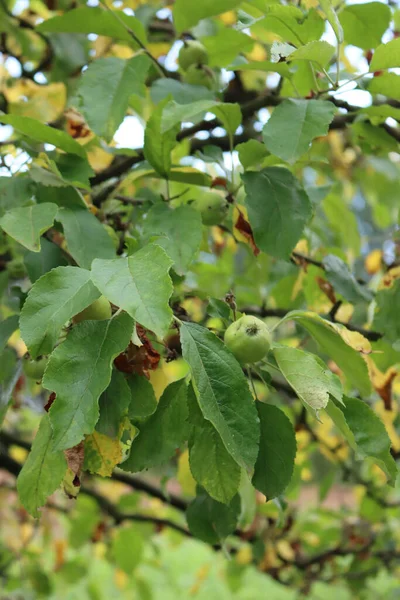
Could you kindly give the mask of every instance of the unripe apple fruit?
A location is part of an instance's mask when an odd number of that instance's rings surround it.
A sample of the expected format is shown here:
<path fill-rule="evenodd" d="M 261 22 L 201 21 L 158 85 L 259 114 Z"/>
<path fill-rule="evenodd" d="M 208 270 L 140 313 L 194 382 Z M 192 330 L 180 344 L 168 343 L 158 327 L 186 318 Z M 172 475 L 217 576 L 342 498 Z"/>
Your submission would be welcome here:
<path fill-rule="evenodd" d="M 205 192 L 191 203 L 191 206 L 201 214 L 202 220 L 205 225 L 217 225 L 221 223 L 227 215 L 229 204 L 223 196 L 216 192 Z"/>
<path fill-rule="evenodd" d="M 99 298 L 82 311 L 73 317 L 73 322 L 76 323 L 87 320 L 103 320 L 110 319 L 112 314 L 110 302 L 103 296 Z"/>
<path fill-rule="evenodd" d="M 271 345 L 271 340 L 269 331 L 265 323 L 257 317 L 249 315 L 245 315 L 230 325 L 225 332 L 224 340 L 226 345 L 236 358 L 241 364 L 254 363 L 259 361 L 265 357 L 269 350 Z"/>
<path fill-rule="evenodd" d="M 42 379 L 48 361 L 47 357 L 40 357 L 36 360 L 30 359 L 24 359 L 23 364 L 23 368 L 24 374 L 28 377 L 38 381 Z"/>
<path fill-rule="evenodd" d="M 183 71 L 187 71 L 191 65 L 199 65 L 208 64 L 208 57 L 207 50 L 201 42 L 193 40 L 188 40 L 190 41 L 185 41 L 184 45 L 180 50 L 178 57 L 178 62 L 180 67 Z"/>
<path fill-rule="evenodd" d="M 183 80 L 187 83 L 193 85 L 203 86 L 209 89 L 212 89 L 214 85 L 214 80 L 210 69 L 206 69 L 201 66 L 202 65 L 192 64 L 183 75 Z"/>

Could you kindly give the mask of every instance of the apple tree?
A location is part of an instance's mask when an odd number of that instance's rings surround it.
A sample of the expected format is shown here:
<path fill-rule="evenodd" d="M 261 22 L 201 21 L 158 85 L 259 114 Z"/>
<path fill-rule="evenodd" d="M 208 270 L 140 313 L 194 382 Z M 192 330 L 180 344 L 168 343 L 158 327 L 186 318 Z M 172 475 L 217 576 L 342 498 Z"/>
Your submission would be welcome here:
<path fill-rule="evenodd" d="M 400 238 L 399 229 L 400 11 L 394 2 L 243 0 L 98 0 L 0 0 L 0 494 L 1 498 L 0 571 L 6 598 L 160 598 L 178 597 L 275 598 L 395 598 L 399 592 L 400 528 L 397 461 L 400 456 Z"/>

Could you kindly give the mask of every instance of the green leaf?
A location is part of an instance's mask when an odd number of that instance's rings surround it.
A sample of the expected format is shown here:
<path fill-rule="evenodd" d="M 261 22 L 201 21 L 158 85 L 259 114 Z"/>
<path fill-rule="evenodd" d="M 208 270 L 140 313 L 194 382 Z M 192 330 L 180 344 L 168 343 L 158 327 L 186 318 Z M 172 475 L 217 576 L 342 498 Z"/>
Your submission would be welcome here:
<path fill-rule="evenodd" d="M 40 236 L 53 225 L 58 209 L 57 204 L 47 203 L 18 208 L 8 211 L 0 220 L 0 226 L 4 231 L 18 242 L 29 250 L 36 252 L 40 252 Z"/>
<path fill-rule="evenodd" d="M 340 44 L 342 43 L 344 38 L 342 26 L 334 9 L 332 5 L 332 0 L 319 0 L 319 3 L 329 22 L 334 32 L 338 42 Z"/>
<path fill-rule="evenodd" d="M 147 378 L 136 374 L 132 374 L 126 380 L 129 387 L 130 395 L 130 402 L 128 412 L 129 418 L 133 421 L 139 421 L 147 418 L 155 412 L 158 404 L 156 399 L 153 386 Z"/>
<path fill-rule="evenodd" d="M 210 67 L 225 67 L 231 63 L 236 58 L 239 53 L 251 51 L 255 41 L 250 36 L 235 29 L 230 29 L 223 27 L 214 35 L 201 38 L 201 42 L 207 49 Z"/>
<path fill-rule="evenodd" d="M 125 14 L 121 11 L 114 13 L 99 7 L 82 7 L 69 10 L 62 15 L 54 17 L 43 22 L 36 27 L 36 30 L 43 33 L 61 32 L 70 33 L 97 34 L 103 36 L 112 37 L 126 42 L 130 42 L 134 47 L 139 47 L 129 33 L 128 28 L 132 30 L 142 43 L 146 43 L 146 36 L 144 28 L 142 24 L 137 18 Z"/>
<path fill-rule="evenodd" d="M 17 479 L 17 488 L 20 501 L 29 513 L 35 517 L 39 517 L 38 508 L 45 504 L 47 499 L 60 485 L 64 477 L 67 467 L 66 460 L 62 451 L 55 451 L 52 447 L 52 431 L 48 415 L 45 414 L 42 419 L 30 453 Z"/>
<path fill-rule="evenodd" d="M 144 552 L 144 543 L 142 535 L 139 533 L 137 525 L 130 525 L 125 527 L 121 527 L 117 529 L 116 534 L 112 541 L 112 554 L 118 568 L 125 572 L 126 574 L 131 575 L 136 566 L 140 563 Z"/>
<path fill-rule="evenodd" d="M 18 329 L 19 317 L 18 315 L 13 315 L 0 322 L 0 352 L 2 352 L 6 346 L 9 339 L 16 329 Z"/>
<path fill-rule="evenodd" d="M 223 126 L 230 138 L 232 144 L 232 139 L 234 134 L 242 121 L 242 115 L 240 105 L 236 103 L 219 103 L 210 109 L 221 122 Z"/>
<path fill-rule="evenodd" d="M 202 238 L 202 223 L 200 213 L 189 206 L 181 206 L 172 210 L 166 203 L 156 203 L 148 213 L 144 225 L 144 232 L 146 236 L 157 235 L 161 236 L 154 242 L 163 248 L 168 255 L 174 260 L 174 269 L 179 274 L 185 274 L 189 266 L 197 254 L 199 250 Z"/>
<path fill-rule="evenodd" d="M 172 283 L 168 273 L 173 262 L 160 246 L 153 244 L 149 244 L 131 256 L 108 261 L 97 259 L 93 261 L 92 270 L 92 278 L 95 284 L 106 297 L 114 304 L 125 310 L 137 321 L 160 337 L 164 337 L 168 330 L 172 317 L 172 311 L 168 303 L 173 290 Z"/>
<path fill-rule="evenodd" d="M 264 144 L 256 140 L 248 140 L 248 141 L 237 145 L 234 149 L 238 151 L 240 161 L 245 170 L 249 167 L 254 166 L 262 162 L 265 157 L 269 154 Z"/>
<path fill-rule="evenodd" d="M 212 423 L 204 418 L 199 406 L 193 387 L 190 385 L 188 393 L 189 421 L 191 428 L 189 439 L 189 459 L 190 469 L 194 478 L 207 492 L 213 499 L 224 504 L 229 504 L 239 489 L 241 473 L 241 469 L 226 449 L 220 436 Z"/>
<path fill-rule="evenodd" d="M 41 243 L 41 250 L 38 252 L 27 252 L 24 256 L 24 263 L 28 273 L 30 281 L 34 283 L 42 276 L 49 271 L 59 266 L 67 266 L 67 261 L 60 247 L 45 238 L 42 238 Z"/>
<path fill-rule="evenodd" d="M 370 119 L 371 123 L 376 124 L 382 123 L 388 118 L 392 118 L 396 120 L 400 120 L 400 109 L 392 106 L 388 104 L 382 104 L 378 105 L 373 105 L 360 109 L 360 114 L 366 114 Z M 392 74 L 391 73 L 387 74 L 384 74 L 384 77 Z"/>
<path fill-rule="evenodd" d="M 48 188 L 40 186 L 38 192 L 40 202 L 51 200 L 59 206 L 56 220 L 62 224 L 69 252 L 78 264 L 84 268 L 90 268 L 94 258 L 114 258 L 116 253 L 113 241 L 101 223 L 90 211 L 80 193 L 72 187 L 60 188 Z"/>
<path fill-rule="evenodd" d="M 202 488 L 198 489 L 196 497 L 189 506 L 186 515 L 189 528 L 193 535 L 205 542 L 213 545 L 221 542 L 236 529 L 240 513 L 240 499 L 239 495 L 235 495 L 229 505 L 223 504 L 211 498 Z"/>
<path fill-rule="evenodd" d="M 309 198 L 299 182 L 288 169 L 277 167 L 269 167 L 257 172 L 247 172 L 242 175 L 246 194 L 246 205 L 248 209 L 248 214 L 257 246 L 263 251 L 278 258 L 288 259 L 292 250 L 300 238 L 304 228 L 311 216 L 312 208 Z"/>
<path fill-rule="evenodd" d="M 227 133 L 232 136 L 241 122 L 242 118 L 241 110 L 239 105 L 235 103 L 223 103 L 212 100 L 199 100 L 199 101 L 184 105 L 171 101 L 166 104 L 162 115 L 161 132 L 167 132 L 177 125 L 187 121 L 194 121 L 201 117 L 203 113 L 209 111 L 214 113 L 216 117 L 220 120 Z"/>
<path fill-rule="evenodd" d="M 101 295 L 90 280 L 90 272 L 77 267 L 67 266 L 65 267 L 58 267 L 47 273 L 34 283 L 22 308 L 20 319 L 21 336 L 33 358 L 43 354 L 47 354 L 51 352 L 58 338 L 62 328 L 74 315 L 80 312 Z"/>
<path fill-rule="evenodd" d="M 273 349 L 274 356 L 281 371 L 285 378 L 308 409 L 309 408 L 313 409 L 317 414 L 320 409 L 325 408 L 328 403 L 330 394 L 341 402 L 342 393 L 342 389 L 340 381 L 338 377 L 332 373 L 321 359 L 315 355 L 296 348 L 285 346 L 280 346 Z"/>
<path fill-rule="evenodd" d="M 352 249 L 358 257 L 360 250 L 360 235 L 358 229 L 357 219 L 354 213 L 340 194 L 336 193 L 330 193 L 323 199 L 322 206 L 324 211 L 328 219 L 330 227 L 338 235 L 340 245 Z"/>
<path fill-rule="evenodd" d="M 335 53 L 335 48 L 325 41 L 312 41 L 307 44 L 298 48 L 288 56 L 288 61 L 301 60 L 307 60 L 314 62 L 323 67 L 325 67 L 330 61 Z"/>
<path fill-rule="evenodd" d="M 371 61 L 369 70 L 372 72 L 379 70 L 382 70 L 390 68 L 400 67 L 400 38 L 396 38 L 386 44 L 380 44 L 376 49 L 374 53 Z"/>
<path fill-rule="evenodd" d="M 390 287 L 380 290 L 376 296 L 376 310 L 374 318 L 373 327 L 384 334 L 392 343 L 399 342 L 400 338 L 400 322 L 399 317 L 400 295 L 400 279 L 396 279 Z"/>
<path fill-rule="evenodd" d="M 268 500 L 281 495 L 290 482 L 293 472 L 296 453 L 296 439 L 293 426 L 283 411 L 273 405 L 256 402 L 260 421 L 261 436 L 259 451 L 252 480 L 254 487 L 263 493 Z"/>
<path fill-rule="evenodd" d="M 373 459 L 376 464 L 385 472 L 391 484 L 394 485 L 397 474 L 397 467 L 393 458 L 390 453 L 391 442 L 386 430 L 382 422 L 370 407 L 364 401 L 354 398 L 344 396 L 344 406 L 337 407 L 332 401 L 327 408 L 327 412 L 342 433 L 348 440 L 350 444 L 356 451 L 360 460 L 368 457 Z"/>
<path fill-rule="evenodd" d="M 134 94 L 143 96 L 145 89 L 144 85 L 150 65 L 150 59 L 144 54 L 133 56 L 129 61 L 114 57 L 110 57 L 99 59 L 91 63 L 83 74 L 77 93 L 80 97 L 82 102 L 82 111 L 90 128 L 98 135 L 110 141 L 124 118 L 129 102 L 130 96 Z"/>
<path fill-rule="evenodd" d="M 251 469 L 254 465 L 258 453 L 259 431 L 257 412 L 245 377 L 239 364 L 220 339 L 207 329 L 196 324 L 184 323 L 180 329 L 183 357 L 190 366 L 192 374 L 192 379 L 199 405 L 205 419 L 211 422 L 219 434 L 227 451 L 240 466 Z"/>
<path fill-rule="evenodd" d="M 211 100 L 215 97 L 214 93 L 203 86 L 195 86 L 170 78 L 159 78 L 152 85 L 150 91 L 151 99 L 156 105 L 169 96 L 171 96 L 176 103 L 181 104 L 189 104 L 204 99 Z"/>
<path fill-rule="evenodd" d="M 156 410 L 140 428 L 140 434 L 133 440 L 129 456 L 120 466 L 124 471 L 135 472 L 161 465 L 170 459 L 174 453 L 183 443 L 187 438 L 188 427 L 187 422 L 188 411 L 187 406 L 187 386 L 185 380 L 180 380 L 169 385 L 164 392 L 160 399 Z"/>
<path fill-rule="evenodd" d="M 339 19 L 344 31 L 344 37 L 347 43 L 361 48 L 365 50 L 375 48 L 381 41 L 383 35 L 389 26 L 391 18 L 391 12 L 389 6 L 378 2 L 370 2 L 357 5 L 344 6 L 343 10 L 339 14 Z"/>
<path fill-rule="evenodd" d="M 111 378 L 112 362 L 128 345 L 133 329 L 133 322 L 125 312 L 111 319 L 103 321 L 84 321 L 73 327 L 66 340 L 56 348 L 50 357 L 42 383 L 43 387 L 56 393 L 57 397 L 50 409 L 50 417 L 54 434 L 54 449 L 70 449 L 82 440 L 85 434 L 90 434 L 94 429 L 99 416 L 98 400 L 101 394 L 109 385 Z"/>
<path fill-rule="evenodd" d="M 341 259 L 335 255 L 329 254 L 323 258 L 322 264 L 323 264 L 328 281 L 331 283 L 337 292 L 350 302 L 355 303 L 361 301 L 371 302 L 373 295 L 369 289 L 359 284 L 346 263 Z"/>
<path fill-rule="evenodd" d="M 99 221 L 88 209 L 76 206 L 72 208 L 62 207 L 58 210 L 57 220 L 62 224 L 69 252 L 79 265 L 84 268 L 90 269 L 93 261 L 96 258 L 112 259 L 116 253 L 113 241 Z"/>
<path fill-rule="evenodd" d="M 275 108 L 270 119 L 265 125 L 263 131 L 263 140 L 268 150 L 273 154 L 286 161 L 294 163 L 308 150 L 313 139 L 327 134 L 336 109 L 331 102 L 319 100 L 287 99 Z"/>
<path fill-rule="evenodd" d="M 4 216 L 4 213 L 19 206 L 23 206 L 32 203 L 32 199 L 34 190 L 32 180 L 25 175 L 15 175 L 12 177 L 0 177 L 0 216 Z"/>
<path fill-rule="evenodd" d="M 88 161 L 86 158 L 82 158 L 78 156 L 69 154 L 60 154 L 56 162 L 57 168 L 63 180 L 67 184 L 86 189 L 90 192 L 90 178 L 95 174 Z"/>
<path fill-rule="evenodd" d="M 165 108 L 171 101 L 167 98 L 159 103 L 151 115 L 146 125 L 144 139 L 144 155 L 147 160 L 161 176 L 167 179 L 172 166 L 171 159 L 171 152 L 177 144 L 176 136 L 179 132 L 180 127 L 177 123 L 164 131 L 162 127 L 162 122 Z"/>
<path fill-rule="evenodd" d="M 392 99 L 400 100 L 400 76 L 395 73 L 391 72 L 383 73 L 378 77 L 374 77 L 370 82 L 368 87 L 368 91 L 372 94 L 380 94 Z"/>
<path fill-rule="evenodd" d="M 367 365 L 360 353 L 347 344 L 340 334 L 340 330 L 339 326 L 329 322 L 312 312 L 292 311 L 285 316 L 281 322 L 292 319 L 301 324 L 313 337 L 319 345 L 321 350 L 325 353 L 336 363 L 346 376 L 351 383 L 364 395 L 369 395 L 371 392 L 371 384 L 369 378 Z M 348 330 L 343 328 L 345 332 Z"/>
<path fill-rule="evenodd" d="M 101 395 L 99 399 L 99 418 L 96 424 L 96 431 L 111 438 L 117 438 L 121 422 L 127 412 L 131 399 L 131 395 L 130 390 L 123 374 L 117 370 L 113 370 L 110 383 Z"/>
<path fill-rule="evenodd" d="M 173 11 L 173 16 L 175 27 L 178 33 L 181 33 L 186 30 L 197 24 L 200 20 L 232 10 L 241 3 L 241 0 L 203 0 L 200 2 L 196 0 L 175 0 Z"/>
<path fill-rule="evenodd" d="M 86 152 L 84 148 L 70 136 L 66 133 L 62 131 L 41 123 L 38 121 L 29 117 L 14 115 L 0 115 L 0 121 L 1 123 L 10 125 L 21 134 L 26 136 L 38 142 L 51 144 L 68 153 L 75 154 L 82 157 L 86 157 Z"/>

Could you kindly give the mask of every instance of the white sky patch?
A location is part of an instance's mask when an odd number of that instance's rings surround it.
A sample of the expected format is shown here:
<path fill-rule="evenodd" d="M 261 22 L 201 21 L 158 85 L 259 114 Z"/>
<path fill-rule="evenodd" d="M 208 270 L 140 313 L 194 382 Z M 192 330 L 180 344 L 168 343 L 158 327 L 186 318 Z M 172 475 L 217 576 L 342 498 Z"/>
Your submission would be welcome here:
<path fill-rule="evenodd" d="M 124 119 L 114 136 L 117 147 L 131 148 L 135 149 L 143 147 L 144 141 L 144 127 L 136 116 L 129 116 Z"/>

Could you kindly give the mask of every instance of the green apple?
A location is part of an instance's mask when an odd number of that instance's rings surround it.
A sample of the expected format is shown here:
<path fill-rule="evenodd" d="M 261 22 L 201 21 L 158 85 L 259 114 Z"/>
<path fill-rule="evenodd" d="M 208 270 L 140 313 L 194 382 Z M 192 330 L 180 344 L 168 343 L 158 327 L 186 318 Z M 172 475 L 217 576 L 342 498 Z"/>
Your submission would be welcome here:
<path fill-rule="evenodd" d="M 216 192 L 205 192 L 191 203 L 191 206 L 201 214 L 202 220 L 205 225 L 218 225 L 223 221 L 227 214 L 229 207 L 229 205 L 224 196 Z"/>
<path fill-rule="evenodd" d="M 271 345 L 271 339 L 269 331 L 265 323 L 257 317 L 249 315 L 245 315 L 230 325 L 225 332 L 224 340 L 226 345 L 236 358 L 241 364 L 254 363 L 259 361 L 265 357 L 269 350 Z"/>
<path fill-rule="evenodd" d="M 23 368 L 24 374 L 28 377 L 38 381 L 42 379 L 48 361 L 47 357 L 40 357 L 36 360 L 25 358 L 23 362 Z"/>
<path fill-rule="evenodd" d="M 194 85 L 203 86 L 211 90 L 214 86 L 214 80 L 212 72 L 209 68 L 204 68 L 202 65 L 192 64 L 183 75 L 183 81 L 189 84 Z"/>
<path fill-rule="evenodd" d="M 178 57 L 178 63 L 180 67 L 183 71 L 187 71 L 191 65 L 199 65 L 208 64 L 208 55 L 206 49 L 202 43 L 194 40 L 184 41 L 184 45 L 180 50 Z"/>
<path fill-rule="evenodd" d="M 86 320 L 105 320 L 111 318 L 112 313 L 111 306 L 109 302 L 103 295 L 99 298 L 82 311 L 73 317 L 73 323 L 79 323 Z"/>

